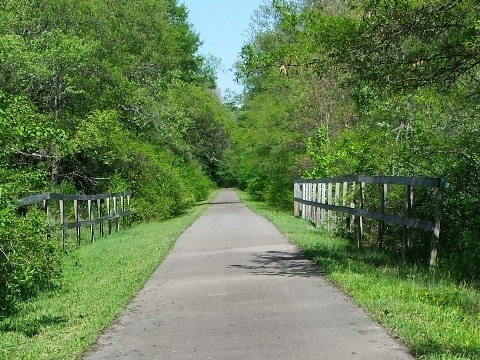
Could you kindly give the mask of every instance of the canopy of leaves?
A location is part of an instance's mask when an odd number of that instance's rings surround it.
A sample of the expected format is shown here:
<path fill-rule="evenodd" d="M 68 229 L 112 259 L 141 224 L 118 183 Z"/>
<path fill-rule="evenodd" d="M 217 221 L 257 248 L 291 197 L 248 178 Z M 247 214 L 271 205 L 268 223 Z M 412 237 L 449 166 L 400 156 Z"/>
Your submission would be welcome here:
<path fill-rule="evenodd" d="M 162 153 L 169 152 L 186 164 L 194 163 L 210 174 L 215 173 L 216 162 L 227 143 L 228 114 L 211 90 L 215 85 L 212 71 L 197 52 L 200 41 L 188 22 L 186 8 L 173 0 L 122 1 L 6 0 L 0 5 L 0 93 L 2 137 L 7 146 L 2 149 L 4 166 L 16 172 L 24 166 L 43 172 L 47 182 L 42 185 L 26 184 L 16 195 L 38 192 L 66 181 L 73 182 L 79 191 L 92 192 L 109 190 L 109 179 L 121 170 L 125 178 L 136 163 L 122 164 L 143 148 L 142 142 Z"/>

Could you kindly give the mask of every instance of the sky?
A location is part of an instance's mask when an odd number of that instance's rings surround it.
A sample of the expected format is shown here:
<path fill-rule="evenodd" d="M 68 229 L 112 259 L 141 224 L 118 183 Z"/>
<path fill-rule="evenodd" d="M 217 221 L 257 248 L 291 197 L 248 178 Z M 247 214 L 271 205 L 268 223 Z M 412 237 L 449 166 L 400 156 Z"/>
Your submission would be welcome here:
<path fill-rule="evenodd" d="M 221 60 L 221 69 L 217 72 L 218 84 L 223 96 L 226 94 L 226 90 L 229 89 L 238 94 L 242 92 L 242 86 L 235 83 L 235 78 L 234 73 L 231 69 L 237 60 L 242 47 L 248 41 L 248 31 L 251 17 L 264 1 L 262 0 L 179 0 L 180 5 L 182 2 L 187 7 L 189 14 L 189 22 L 192 23 L 195 30 L 199 35 L 203 43 L 199 53 L 203 55 L 213 55 Z"/>

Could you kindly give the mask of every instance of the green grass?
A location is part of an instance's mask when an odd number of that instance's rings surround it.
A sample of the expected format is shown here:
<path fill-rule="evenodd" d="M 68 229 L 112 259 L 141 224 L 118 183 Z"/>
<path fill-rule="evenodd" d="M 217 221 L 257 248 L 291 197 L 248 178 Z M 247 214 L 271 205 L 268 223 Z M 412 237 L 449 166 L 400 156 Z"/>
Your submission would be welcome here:
<path fill-rule="evenodd" d="M 140 225 L 100 239 L 92 245 L 84 245 L 65 259 L 61 284 L 56 290 L 45 293 L 34 299 L 19 305 L 19 312 L 0 322 L 0 359 L 74 359 L 84 352 L 96 339 L 100 331 L 110 324 L 143 285 L 164 258 L 182 232 L 188 227 L 201 215 L 208 205 L 204 203 L 195 207 L 182 216 L 171 220 Z"/>
<path fill-rule="evenodd" d="M 323 270 L 328 278 L 347 293 L 375 319 L 406 344 L 416 357 L 423 360 L 480 359 L 480 292 L 469 286 L 460 286 L 443 274 L 425 269 L 403 267 L 390 262 L 383 255 L 367 249 L 359 250 L 348 241 L 334 236 L 321 229 L 316 229 L 307 222 L 294 217 L 290 214 L 273 209 L 262 203 L 252 201 L 245 193 L 238 192 L 242 200 L 249 207 L 269 220 Z"/>

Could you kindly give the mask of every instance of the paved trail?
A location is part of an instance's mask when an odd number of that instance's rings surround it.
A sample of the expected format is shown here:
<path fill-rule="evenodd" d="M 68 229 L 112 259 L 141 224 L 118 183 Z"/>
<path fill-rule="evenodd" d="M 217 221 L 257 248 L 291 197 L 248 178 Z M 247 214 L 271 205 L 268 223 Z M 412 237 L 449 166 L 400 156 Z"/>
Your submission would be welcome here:
<path fill-rule="evenodd" d="M 406 350 L 345 296 L 325 281 L 311 264 L 266 220 L 256 215 L 241 204 L 233 190 L 223 190 L 202 217 L 193 224 L 178 240 L 173 250 L 117 321 L 99 339 L 86 359 L 130 359 L 265 360 L 346 360 L 351 359 L 380 360 L 413 359 Z"/>

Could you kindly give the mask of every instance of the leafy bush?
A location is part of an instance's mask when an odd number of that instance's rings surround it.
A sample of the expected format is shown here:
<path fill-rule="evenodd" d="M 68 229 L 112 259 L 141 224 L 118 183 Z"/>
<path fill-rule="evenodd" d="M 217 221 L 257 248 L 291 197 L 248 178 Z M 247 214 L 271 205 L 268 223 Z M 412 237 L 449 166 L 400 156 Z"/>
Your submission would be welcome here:
<path fill-rule="evenodd" d="M 213 185 L 194 160 L 183 160 L 177 157 L 171 152 L 167 150 L 163 150 L 145 142 L 134 142 L 129 154 L 126 158 L 125 163 L 117 168 L 126 170 L 118 175 L 123 179 L 126 186 L 133 191 L 133 198 L 132 209 L 135 213 L 137 220 L 167 219 L 178 215 L 196 202 L 204 199 Z M 111 188 L 107 190 L 121 190 L 119 189 Z"/>
<path fill-rule="evenodd" d="M 40 291 L 53 286 L 60 275 L 61 255 L 61 248 L 56 240 L 47 238 L 44 222 L 45 216 L 39 211 L 34 209 L 27 212 L 25 216 L 18 216 L 16 207 L 10 203 L 3 201 L 0 206 L 0 317 L 14 310 L 16 302 L 32 297 Z"/>

